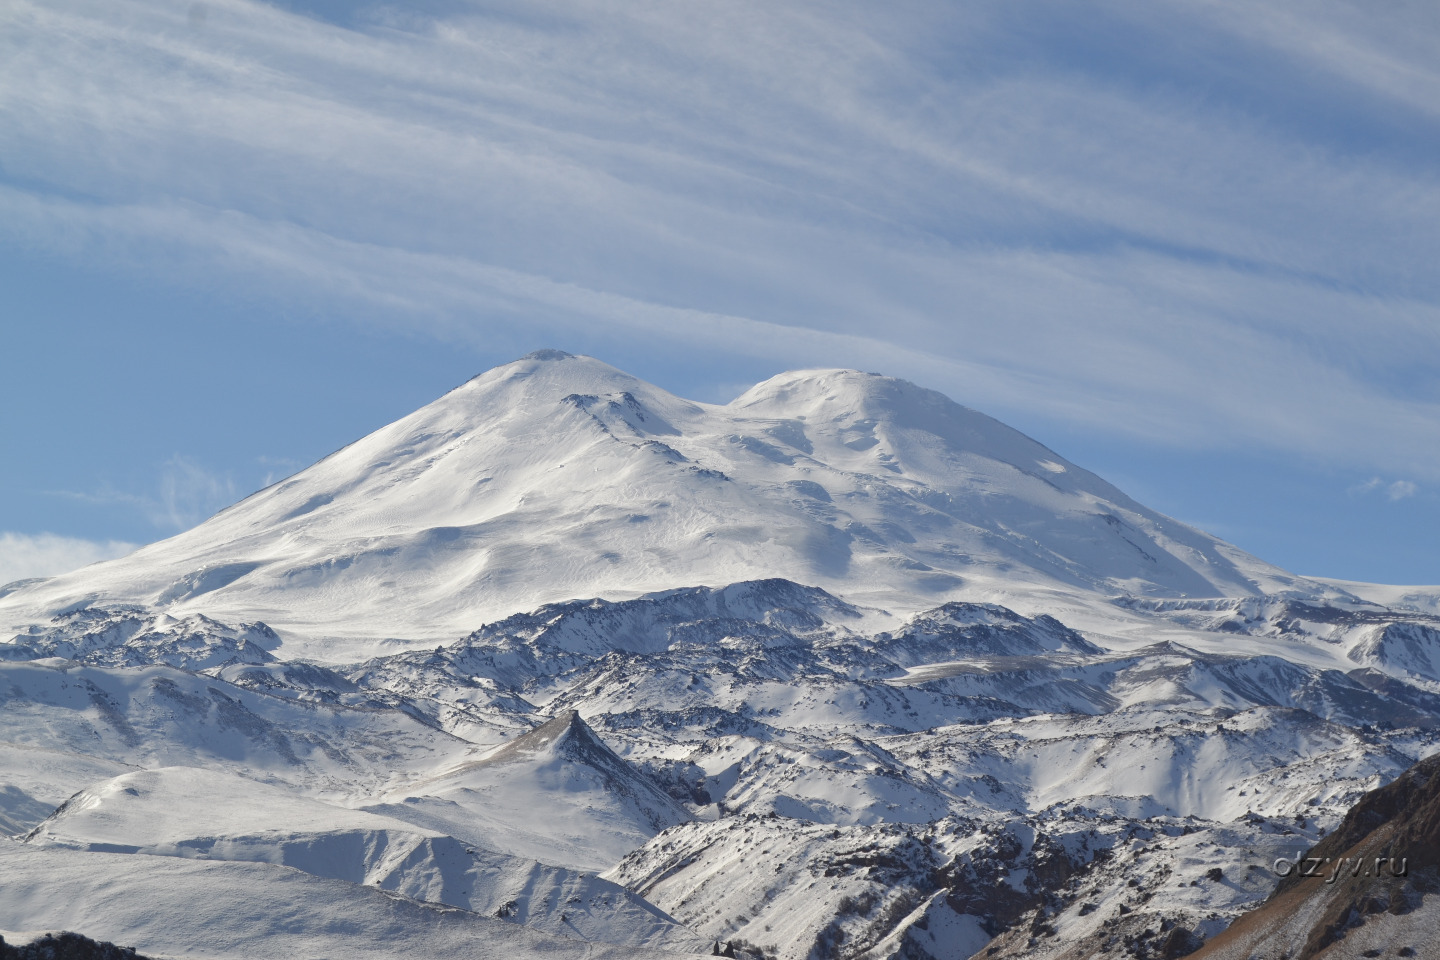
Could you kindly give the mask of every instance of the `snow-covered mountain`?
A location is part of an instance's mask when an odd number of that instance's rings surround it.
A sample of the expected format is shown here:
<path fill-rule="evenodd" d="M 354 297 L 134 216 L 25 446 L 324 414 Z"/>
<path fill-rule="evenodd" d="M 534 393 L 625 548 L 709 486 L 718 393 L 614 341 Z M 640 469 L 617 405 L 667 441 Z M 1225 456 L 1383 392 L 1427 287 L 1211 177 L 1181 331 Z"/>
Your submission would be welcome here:
<path fill-rule="evenodd" d="M 299 651 L 350 655 L 357 639 L 432 642 L 452 638 L 492 619 L 579 597 L 624 598 L 671 587 L 781 577 L 905 614 L 951 599 L 995 600 L 1054 591 L 1201 597 L 1340 592 L 1299 580 L 1203 533 L 1148 510 L 1099 478 L 999 422 L 905 381 L 840 369 L 777 375 L 722 407 L 686 401 L 593 359 L 546 351 L 487 372 L 421 409 L 237 504 L 192 530 L 113 562 L 15 590 L 0 599 L 0 623 L 16 629 L 78 607 L 137 604 L 178 617 L 201 612 L 221 620 L 263 620 Z"/>
<path fill-rule="evenodd" d="M 670 956 L 711 952 L 798 959 L 1183 956 L 1274 890 L 1273 859 L 1319 841 L 1357 799 L 1440 747 L 1440 591 L 1304 580 L 1153 511 L 1007 426 L 906 382 L 845 370 L 782 374 L 723 406 L 687 402 L 591 359 L 544 351 L 490 372 L 178 537 L 65 576 L 0 589 L 0 758 L 0 933 L 67 926 L 156 955 L 212 956 L 293 955 L 451 955 Z"/>

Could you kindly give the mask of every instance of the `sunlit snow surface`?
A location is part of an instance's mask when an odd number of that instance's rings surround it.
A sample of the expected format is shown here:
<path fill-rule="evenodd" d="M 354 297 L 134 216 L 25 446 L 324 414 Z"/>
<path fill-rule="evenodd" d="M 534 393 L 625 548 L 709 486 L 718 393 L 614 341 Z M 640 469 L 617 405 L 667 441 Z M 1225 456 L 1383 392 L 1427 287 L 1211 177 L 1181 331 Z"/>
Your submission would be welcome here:
<path fill-rule="evenodd" d="M 15 638 L 0 647 L 0 840 L 0 930 L 72 929 L 162 956 L 651 956 L 709 952 L 715 942 L 785 958 L 910 957 L 960 960 L 995 940 L 1003 956 L 1115 956 L 1124 931 L 1180 926 L 1207 937 L 1273 887 L 1273 858 L 1309 846 L 1360 795 L 1435 749 L 1440 721 L 1440 592 L 1300 579 L 1137 504 L 1106 483 L 999 423 L 905 382 L 843 370 L 783 374 L 722 407 L 685 402 L 596 361 L 547 351 L 495 370 L 176 538 L 74 574 L 0 591 L 0 617 Z"/>
<path fill-rule="evenodd" d="M 952 599 L 1016 599 L 1041 605 L 1048 590 L 1226 597 L 1273 590 L 1325 591 L 1136 503 L 1102 480 L 1006 426 L 911 383 L 852 371 L 805 371 L 773 377 L 723 407 L 686 401 L 590 358 L 546 353 L 495 369 L 298 474 L 248 498 L 197 528 L 124 558 L 0 597 L 0 621 L 17 630 L 70 607 L 133 601 L 177 615 L 195 611 L 223 620 L 264 620 L 298 653 L 350 659 L 361 641 L 444 641 L 505 615 L 576 597 L 620 598 L 670 587 L 778 577 L 825 588 L 852 601 L 907 614 Z"/>

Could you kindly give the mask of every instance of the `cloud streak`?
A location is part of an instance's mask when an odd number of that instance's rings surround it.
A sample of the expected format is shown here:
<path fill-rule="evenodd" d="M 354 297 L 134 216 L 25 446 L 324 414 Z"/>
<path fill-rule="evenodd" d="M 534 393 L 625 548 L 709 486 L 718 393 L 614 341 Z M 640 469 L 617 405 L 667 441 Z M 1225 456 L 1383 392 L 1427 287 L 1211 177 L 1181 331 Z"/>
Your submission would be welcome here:
<path fill-rule="evenodd" d="M 1394 502 L 1414 496 L 1419 492 L 1420 486 L 1411 480 L 1402 480 L 1387 481 L 1377 476 L 1351 487 L 1348 492 L 1353 496 L 1362 496 L 1378 492 L 1382 493 L 1389 501 Z"/>
<path fill-rule="evenodd" d="M 736 357 L 761 355 L 787 365 L 883 365 L 1001 416 L 1017 410 L 1107 432 L 1213 449 L 1242 445 L 1427 478 L 1440 478 L 1440 398 L 1429 373 L 1440 360 L 1440 285 L 1429 259 L 1440 235 L 1440 182 L 1423 156 L 1440 137 L 1440 118 L 1421 91 L 1440 88 L 1424 39 L 1440 40 L 1434 19 L 1330 3 L 1321 8 L 1194 1 L 1165 8 L 1130 3 L 1031 4 L 1020 21 L 1009 4 L 810 4 L 486 3 L 436 20 L 390 11 L 350 29 L 243 0 L 212 3 L 201 27 L 171 3 L 15 3 L 0 12 L 0 239 L 171 281 L 223 287 L 322 317 L 342 316 L 462 342 L 567 340 L 585 330 Z M 1323 93 L 1329 115 L 1320 118 L 1295 89 Z"/>
<path fill-rule="evenodd" d="M 48 533 L 30 534 L 2 531 L 0 535 L 0 588 L 15 581 L 58 575 L 94 563 L 123 556 L 137 549 L 137 544 L 115 541 L 98 541 L 60 536 Z"/>
<path fill-rule="evenodd" d="M 153 493 L 138 493 L 107 488 L 96 491 L 56 491 L 57 495 L 88 503 L 121 505 L 137 512 L 153 527 L 168 534 L 183 531 L 199 523 L 238 500 L 241 492 L 231 476 L 212 471 L 190 457 L 177 454 L 167 459 L 160 469 Z"/>

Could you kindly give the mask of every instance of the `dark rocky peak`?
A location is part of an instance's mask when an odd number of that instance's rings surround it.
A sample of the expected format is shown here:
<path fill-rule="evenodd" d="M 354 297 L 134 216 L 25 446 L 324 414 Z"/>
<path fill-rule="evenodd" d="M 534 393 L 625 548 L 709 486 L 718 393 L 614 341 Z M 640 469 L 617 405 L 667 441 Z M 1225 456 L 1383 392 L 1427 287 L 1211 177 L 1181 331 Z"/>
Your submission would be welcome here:
<path fill-rule="evenodd" d="M 537 350 L 525 355 L 521 360 L 544 361 L 559 361 L 575 359 L 576 355 L 561 350 L 548 348 Z"/>
<path fill-rule="evenodd" d="M 644 780 L 643 775 L 612 751 L 575 710 L 567 710 L 532 730 L 513 739 L 489 754 L 480 762 L 487 766 L 527 760 L 556 758 L 585 764 L 626 780 Z"/>
<path fill-rule="evenodd" d="M 682 433 L 660 413 L 644 404 L 630 391 L 600 395 L 575 393 L 564 396 L 560 402 L 574 407 L 589 415 L 608 433 L 622 438 L 647 437 L 657 435 L 678 436 Z"/>
<path fill-rule="evenodd" d="M 1420 761 L 1389 784 L 1366 794 L 1353 806 L 1336 829 L 1306 855 L 1335 861 L 1356 847 L 1380 840 L 1379 856 L 1412 856 L 1421 872 L 1428 869 L 1440 881 L 1440 754 Z M 1295 873 L 1283 879 L 1270 899 L 1275 900 L 1292 890 L 1306 886 L 1310 879 Z"/>

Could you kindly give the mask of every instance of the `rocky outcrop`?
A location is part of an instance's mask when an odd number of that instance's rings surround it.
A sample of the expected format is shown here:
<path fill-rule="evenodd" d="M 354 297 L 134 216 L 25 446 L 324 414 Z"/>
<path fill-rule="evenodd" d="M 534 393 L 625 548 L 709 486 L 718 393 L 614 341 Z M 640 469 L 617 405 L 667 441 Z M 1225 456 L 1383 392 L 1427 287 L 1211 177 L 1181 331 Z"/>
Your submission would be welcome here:
<path fill-rule="evenodd" d="M 0 936 L 0 960 L 147 960 L 130 947 L 123 947 L 107 942 L 96 941 L 77 933 L 64 932 L 57 935 L 48 933 L 30 943 L 18 946 L 8 944 Z"/>
<path fill-rule="evenodd" d="M 1308 852 L 1275 865 L 1285 875 L 1269 900 L 1238 920 L 1195 955 L 1195 960 L 1229 960 L 1242 957 L 1258 960 L 1335 960 L 1375 956 L 1419 957 L 1436 956 L 1432 932 L 1440 913 L 1440 799 L 1440 755 L 1421 761 L 1389 785 L 1366 794 L 1347 814 L 1338 828 Z"/>

